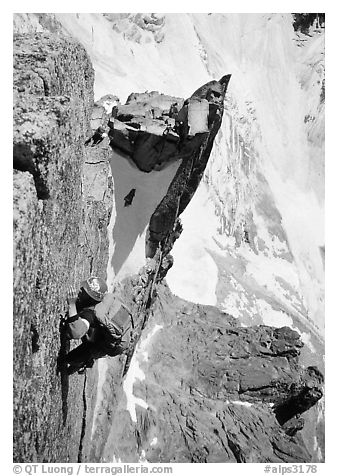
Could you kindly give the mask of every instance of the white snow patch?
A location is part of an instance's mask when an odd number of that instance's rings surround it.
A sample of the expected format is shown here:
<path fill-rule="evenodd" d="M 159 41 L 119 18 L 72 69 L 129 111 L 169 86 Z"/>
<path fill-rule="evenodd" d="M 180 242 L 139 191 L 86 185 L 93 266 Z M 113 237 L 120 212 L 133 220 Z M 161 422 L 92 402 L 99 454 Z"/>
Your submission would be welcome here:
<path fill-rule="evenodd" d="M 145 463 L 149 463 L 148 462 L 146 458 L 146 455 L 145 450 L 142 449 L 141 452 L 139 459 L 139 462 Z"/>
<path fill-rule="evenodd" d="M 238 401 L 226 400 L 225 403 L 228 404 L 234 404 L 242 406 L 249 407 L 253 406 L 253 403 L 252 403 L 245 401 Z"/>
<path fill-rule="evenodd" d="M 261 316 L 264 324 L 268 326 L 279 327 L 283 327 L 285 326 L 292 327 L 293 323 L 293 319 L 288 315 L 284 312 L 273 309 L 272 306 L 265 301 L 261 299 L 256 299 L 256 305 L 257 313 Z"/>
<path fill-rule="evenodd" d="M 322 461 L 323 459 L 321 450 L 318 444 L 318 441 L 316 436 L 314 436 L 314 452 L 318 454 L 317 455 L 318 461 Z"/>
<path fill-rule="evenodd" d="M 143 360 L 144 361 L 148 361 L 149 354 L 148 353 L 147 349 L 149 346 L 151 340 L 158 331 L 164 327 L 161 325 L 156 324 L 146 337 L 141 340 L 139 347 L 139 351 L 142 356 Z"/>
<path fill-rule="evenodd" d="M 310 333 L 305 332 L 301 332 L 295 327 L 292 328 L 297 331 L 300 334 L 301 338 L 301 339 L 304 343 L 310 350 L 312 353 L 316 353 L 316 351 L 311 341 L 311 337 Z"/>
<path fill-rule="evenodd" d="M 196 192 L 188 206 L 181 216 L 183 227 L 183 231 L 178 241 L 176 242 L 172 252 L 174 259 L 174 265 L 168 273 L 166 278 L 170 288 L 174 294 L 182 298 L 196 303 L 214 305 L 217 303 L 216 292 L 216 288 L 218 280 L 218 269 L 213 259 L 208 252 L 208 249 L 217 249 L 212 238 L 216 233 L 219 221 L 214 212 L 214 206 L 208 196 L 206 185 L 202 182 Z"/>
<path fill-rule="evenodd" d="M 253 404 L 249 402 L 245 401 L 231 401 L 231 403 L 242 406 L 249 407 L 253 406 Z"/>
<path fill-rule="evenodd" d="M 127 399 L 126 407 L 130 414 L 132 421 L 136 423 L 137 422 L 136 409 L 136 404 L 146 409 L 148 408 L 148 404 L 142 399 L 134 396 L 133 391 L 133 387 L 136 380 L 145 381 L 145 374 L 140 366 L 141 363 L 148 361 L 148 350 L 151 340 L 154 336 L 163 326 L 158 325 L 156 324 L 152 330 L 148 334 L 146 338 L 142 338 L 137 345 L 133 356 L 130 365 L 128 372 L 123 384 L 123 389 Z"/>
<path fill-rule="evenodd" d="M 306 193 L 299 189 L 295 183 L 284 181 L 269 169 L 270 181 L 274 190 L 278 191 L 275 196 L 277 205 L 283 217 L 283 225 L 287 233 L 292 252 L 294 256 L 300 278 L 300 287 L 307 304 L 309 311 L 309 316 L 319 328 L 323 333 L 324 325 L 323 317 L 324 315 L 324 271 L 322 259 L 320 252 L 320 247 L 324 245 L 324 236 L 323 210 L 315 195 L 311 190 Z"/>
<path fill-rule="evenodd" d="M 158 438 L 156 437 L 154 437 L 150 443 L 150 446 L 155 446 L 158 442 Z"/>
<path fill-rule="evenodd" d="M 106 377 L 106 373 L 108 368 L 108 359 L 106 358 L 104 359 L 99 359 L 97 365 L 98 372 L 97 393 L 96 401 L 94 410 L 93 415 L 93 422 L 92 426 L 91 437 L 93 437 L 96 427 L 96 421 L 97 413 L 103 401 L 104 397 L 102 390 L 103 385 Z"/>
<path fill-rule="evenodd" d="M 139 362 L 133 356 L 133 359 L 127 374 L 127 376 L 123 384 L 123 389 L 126 395 L 127 399 L 127 410 L 129 411 L 132 421 L 136 423 L 137 422 L 136 409 L 136 404 L 146 409 L 148 408 L 147 403 L 142 399 L 134 396 L 133 391 L 133 386 L 137 379 L 141 381 L 145 379 L 145 374 L 140 368 Z"/>
<path fill-rule="evenodd" d="M 262 256 L 262 254 L 257 255 L 250 249 L 243 246 L 241 249 L 241 255 L 249 261 L 246 270 L 246 274 L 254 279 L 259 284 L 266 287 L 275 294 L 280 296 L 280 298 L 284 300 L 284 291 L 276 280 L 276 277 L 282 277 L 294 290 L 299 290 L 299 280 L 297 272 L 294 265 L 284 259 L 274 257 Z"/>
<path fill-rule="evenodd" d="M 324 421 L 325 409 L 325 400 L 323 397 L 317 404 L 318 410 L 317 423 L 319 423 L 322 421 Z M 324 390 L 324 396 L 325 394 L 325 388 Z"/>
<path fill-rule="evenodd" d="M 244 293 L 231 292 L 227 296 L 223 303 L 221 305 L 221 310 L 231 315 L 236 318 L 241 317 L 243 312 L 248 309 L 248 301 L 246 298 Z"/>

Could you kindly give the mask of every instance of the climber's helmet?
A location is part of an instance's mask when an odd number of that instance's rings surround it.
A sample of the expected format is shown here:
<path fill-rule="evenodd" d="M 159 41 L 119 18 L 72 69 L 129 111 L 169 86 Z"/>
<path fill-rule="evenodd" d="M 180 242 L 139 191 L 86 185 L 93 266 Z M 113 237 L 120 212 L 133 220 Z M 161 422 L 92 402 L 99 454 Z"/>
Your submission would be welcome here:
<path fill-rule="evenodd" d="M 98 302 L 101 302 L 103 299 L 108 290 L 106 282 L 101 278 L 93 276 L 86 280 L 81 283 L 81 288 L 83 288 L 88 295 L 93 299 Z"/>

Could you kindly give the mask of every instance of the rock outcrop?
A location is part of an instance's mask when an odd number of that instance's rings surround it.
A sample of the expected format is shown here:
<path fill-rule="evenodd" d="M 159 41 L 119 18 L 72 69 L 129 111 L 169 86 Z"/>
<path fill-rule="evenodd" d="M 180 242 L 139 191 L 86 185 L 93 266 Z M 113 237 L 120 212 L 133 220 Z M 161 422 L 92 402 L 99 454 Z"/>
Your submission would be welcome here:
<path fill-rule="evenodd" d="M 150 318 L 150 327 L 159 329 L 146 349 L 146 357 L 139 363 L 145 378 L 134 381 L 134 393 L 140 405 L 136 404 L 136 422 L 121 402 L 111 421 L 112 430 L 108 439 L 101 440 L 101 460 L 111 460 L 112 456 L 123 461 L 178 462 L 310 462 L 311 457 L 298 430 L 304 425 L 300 415 L 321 399 L 323 377 L 315 367 L 303 368 L 297 362 L 303 345 L 298 334 L 288 328 L 276 328 L 265 326 L 239 327 L 235 319 L 213 307 L 192 304 L 174 297 L 165 285 L 158 287 L 158 297 Z M 98 439 L 95 453 L 91 453 L 89 460 L 98 460 Z"/>
<path fill-rule="evenodd" d="M 103 155 L 88 154 L 83 145 L 89 132 L 90 113 L 93 103 L 94 71 L 85 50 L 78 43 L 51 35 L 35 34 L 14 37 L 14 305 L 14 460 L 18 462 L 31 461 L 77 461 L 80 446 L 84 407 L 81 395 L 85 395 L 84 376 L 75 376 L 70 384 L 67 375 L 57 375 L 57 357 L 67 350 L 66 342 L 60 342 L 59 326 L 60 316 L 65 313 L 67 288 L 71 283 L 75 285 L 91 273 L 105 276 L 108 256 L 107 228 L 113 203 L 112 186 L 109 176 L 109 164 Z M 93 371 L 88 377 L 89 386 L 94 385 L 96 375 Z"/>
<path fill-rule="evenodd" d="M 122 151 L 130 157 L 140 170 L 144 172 L 149 172 L 152 170 L 160 170 L 171 161 L 176 161 L 181 158 L 177 145 L 179 141 L 179 136 L 172 129 L 175 124 L 175 120 L 169 117 L 170 106 L 175 102 L 179 105 L 183 106 L 183 99 L 166 95 L 154 91 L 149 93 L 133 93 L 129 96 L 125 105 L 119 105 L 118 108 L 117 118 L 114 125 L 114 129 L 110 131 L 111 148 Z M 166 134 L 165 133 L 169 125 L 171 130 Z"/>

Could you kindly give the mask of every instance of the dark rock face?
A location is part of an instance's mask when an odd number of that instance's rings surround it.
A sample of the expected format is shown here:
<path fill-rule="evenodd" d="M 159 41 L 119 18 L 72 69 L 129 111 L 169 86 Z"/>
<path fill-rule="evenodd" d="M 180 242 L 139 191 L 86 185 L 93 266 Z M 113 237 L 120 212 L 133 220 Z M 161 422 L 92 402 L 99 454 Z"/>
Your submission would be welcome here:
<path fill-rule="evenodd" d="M 298 356 L 303 345 L 297 333 L 288 328 L 277 329 L 265 326 L 255 326 L 251 328 L 238 327 L 235 319 L 211 306 L 194 305 L 173 297 L 166 287 L 162 286 L 158 290 L 158 299 L 155 304 L 150 322 L 163 326 L 154 339 L 151 349 L 147 348 L 148 358 L 141 364 L 146 379 L 134 382 L 134 394 L 145 401 L 148 409 L 136 405 L 137 423 L 133 423 L 128 412 L 120 407 L 112 421 L 112 430 L 106 444 L 104 439 L 101 457 L 110 461 L 113 455 L 123 461 L 138 461 L 141 455 L 150 462 L 310 462 L 311 457 L 299 432 L 305 422 L 298 416 L 321 399 L 323 377 L 316 368 L 303 369 L 298 363 Z"/>
<path fill-rule="evenodd" d="M 296 32 L 300 31 L 305 34 L 308 34 L 310 27 L 314 25 L 316 28 L 320 28 L 325 27 L 325 13 L 293 13 L 294 22 L 293 23 L 293 27 Z"/>
<path fill-rule="evenodd" d="M 86 402 L 86 393 L 96 380 L 95 371 L 88 373 L 86 386 L 84 377 L 76 375 L 70 381 L 66 375 L 57 373 L 57 356 L 67 351 L 67 344 L 60 340 L 59 326 L 60 316 L 65 313 L 67 288 L 71 283 L 75 285 L 91 273 L 105 276 L 108 254 L 107 226 L 112 206 L 112 192 L 107 173 L 109 164 L 103 152 L 100 157 L 92 151 L 86 151 L 83 145 L 89 130 L 90 113 L 93 103 L 93 90 L 94 72 L 85 50 L 75 42 L 50 35 L 35 34 L 14 37 L 14 241 L 15 245 L 14 268 L 14 460 L 18 462 L 41 461 L 78 461 L 84 410 L 90 408 L 90 401 Z"/>

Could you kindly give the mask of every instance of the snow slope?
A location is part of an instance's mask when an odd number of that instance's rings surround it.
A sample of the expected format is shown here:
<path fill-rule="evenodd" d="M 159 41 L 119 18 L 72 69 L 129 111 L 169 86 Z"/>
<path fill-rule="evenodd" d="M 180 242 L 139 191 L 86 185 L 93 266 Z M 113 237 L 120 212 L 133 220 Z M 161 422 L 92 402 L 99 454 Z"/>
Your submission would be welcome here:
<path fill-rule="evenodd" d="M 111 167 L 114 183 L 115 209 L 109 227 L 109 233 L 112 238 L 110 245 L 110 266 L 108 266 L 108 285 L 112 284 L 115 279 L 121 280 L 125 277 L 138 271 L 145 264 L 145 238 L 148 224 L 151 216 L 165 194 L 181 162 L 173 163 L 160 171 L 153 171 L 149 173 L 143 173 L 132 162 L 115 151 L 112 151 Z M 131 206 L 124 207 L 124 198 L 132 188 L 136 189 L 135 196 Z"/>

